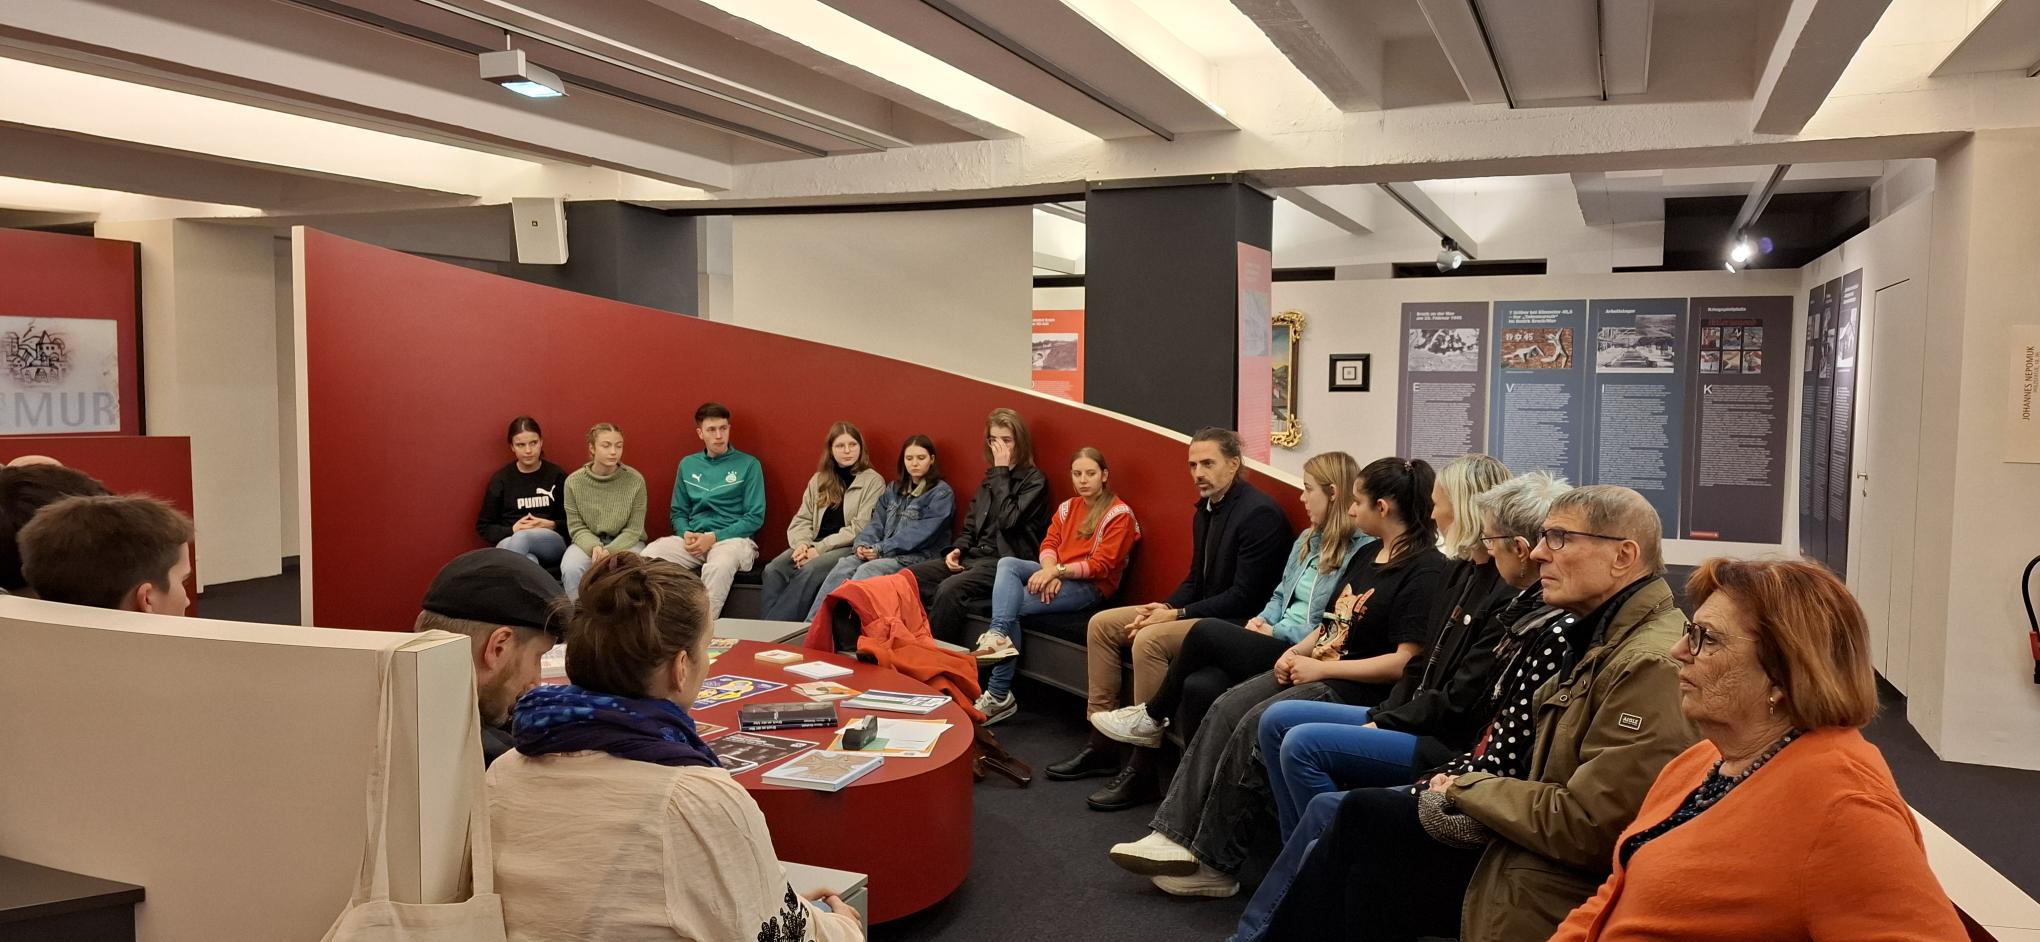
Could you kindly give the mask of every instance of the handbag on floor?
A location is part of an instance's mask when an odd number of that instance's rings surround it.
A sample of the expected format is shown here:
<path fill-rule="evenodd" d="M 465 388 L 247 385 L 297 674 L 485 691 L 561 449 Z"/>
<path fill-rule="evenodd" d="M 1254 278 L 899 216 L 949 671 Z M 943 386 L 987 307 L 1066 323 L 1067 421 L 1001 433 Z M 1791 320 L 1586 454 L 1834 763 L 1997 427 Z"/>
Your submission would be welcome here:
<path fill-rule="evenodd" d="M 376 744 L 366 792 L 367 833 L 359 876 L 351 900 L 324 937 L 324 942 L 506 942 L 501 897 L 494 892 L 492 848 L 485 787 L 480 768 L 468 775 L 469 806 L 468 841 L 472 892 L 467 900 L 451 903 L 404 903 L 391 900 L 386 836 L 392 751 L 394 682 L 392 664 L 396 650 L 418 641 L 413 639 L 378 652 L 381 687 Z M 468 692 L 466 751 L 478 760 L 481 755 L 478 696 L 472 682 Z"/>

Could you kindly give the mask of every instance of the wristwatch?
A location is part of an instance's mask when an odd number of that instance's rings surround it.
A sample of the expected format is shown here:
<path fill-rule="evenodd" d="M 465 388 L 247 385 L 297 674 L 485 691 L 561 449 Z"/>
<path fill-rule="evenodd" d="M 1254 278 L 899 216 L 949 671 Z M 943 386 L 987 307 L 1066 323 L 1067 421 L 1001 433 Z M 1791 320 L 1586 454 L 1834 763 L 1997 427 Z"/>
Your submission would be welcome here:
<path fill-rule="evenodd" d="M 1067 572 L 1067 568 L 1064 564 L 1058 563 L 1054 568 L 1055 576 L 1060 579 L 1065 577 Z"/>

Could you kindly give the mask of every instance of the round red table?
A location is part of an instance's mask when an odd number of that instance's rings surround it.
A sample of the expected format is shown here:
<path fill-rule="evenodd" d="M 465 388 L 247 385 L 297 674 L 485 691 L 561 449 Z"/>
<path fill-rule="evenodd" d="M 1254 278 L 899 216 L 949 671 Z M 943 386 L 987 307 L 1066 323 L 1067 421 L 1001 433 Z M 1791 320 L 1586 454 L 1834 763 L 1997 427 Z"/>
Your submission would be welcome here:
<path fill-rule="evenodd" d="M 759 805 L 769 825 L 776 855 L 784 861 L 867 874 L 871 923 L 883 922 L 915 913 L 949 896 L 967 876 L 971 860 L 974 729 L 968 716 L 953 701 L 926 716 L 852 708 L 835 701 L 843 724 L 868 714 L 887 719 L 947 721 L 952 727 L 940 737 L 930 758 L 886 758 L 880 767 L 834 793 L 764 783 L 761 776 L 779 763 L 768 764 L 735 776 Z M 932 695 L 938 692 L 895 671 L 812 649 L 744 641 L 710 665 L 706 676 L 733 675 L 788 685 L 784 688 L 693 711 L 696 721 L 737 729 L 737 708 L 747 704 L 807 700 L 791 688 L 809 679 L 786 671 L 786 666 L 754 658 L 758 652 L 775 649 L 797 651 L 809 662 L 824 661 L 852 669 L 852 674 L 828 679 L 854 689 Z M 828 744 L 835 729 L 774 729 L 761 734 Z"/>

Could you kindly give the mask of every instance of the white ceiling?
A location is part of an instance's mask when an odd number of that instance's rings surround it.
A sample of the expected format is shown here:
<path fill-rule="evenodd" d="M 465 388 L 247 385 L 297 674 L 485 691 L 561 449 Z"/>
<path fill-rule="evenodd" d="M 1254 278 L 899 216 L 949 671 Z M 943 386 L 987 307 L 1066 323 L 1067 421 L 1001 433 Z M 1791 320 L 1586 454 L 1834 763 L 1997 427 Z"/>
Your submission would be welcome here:
<path fill-rule="evenodd" d="M 1354 166 L 1341 128 L 1365 132 L 1372 154 L 1417 154 L 1419 140 L 1456 138 L 1515 112 L 1582 106 L 1655 116 L 1658 104 L 1693 102 L 1749 103 L 1767 124 L 1806 119 L 1848 59 L 1833 56 L 1891 0 L 1791 0 L 1822 16 L 1819 43 L 1791 31 L 1780 0 L 604 0 L 42 0 L 0 4 L 1 174 L 88 189 L 291 213 L 496 203 L 518 195 L 619 199 L 666 207 L 734 194 L 755 202 L 795 202 L 853 184 L 875 197 L 927 198 L 996 187 L 1021 167 L 1036 192 L 1070 191 L 1099 176 L 1136 175 L 1186 148 L 1215 153 L 1233 169 Z M 479 80 L 474 54 L 511 44 L 568 80 L 568 97 L 534 103 Z M 891 182 L 871 168 L 901 168 L 917 182 Z M 1559 127 L 1591 121 L 1586 112 L 1563 112 Z M 2003 0 L 2002 9 L 2040 6 L 2040 0 Z M 1374 149 L 1376 137 L 1412 147 Z M 1488 38 L 1467 29 L 1479 14 Z"/>

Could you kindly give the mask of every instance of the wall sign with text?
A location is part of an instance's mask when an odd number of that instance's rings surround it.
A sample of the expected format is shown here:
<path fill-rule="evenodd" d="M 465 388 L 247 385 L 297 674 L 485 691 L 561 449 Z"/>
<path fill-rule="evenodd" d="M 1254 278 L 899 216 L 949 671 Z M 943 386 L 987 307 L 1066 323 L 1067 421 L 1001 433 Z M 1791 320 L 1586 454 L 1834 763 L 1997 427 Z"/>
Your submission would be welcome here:
<path fill-rule="evenodd" d="M 121 378 L 118 323 L 104 318 L 0 317 L 0 383 L 0 434 L 108 433 L 121 431 Z"/>

